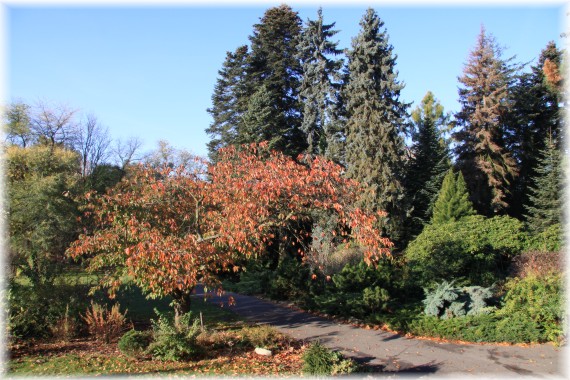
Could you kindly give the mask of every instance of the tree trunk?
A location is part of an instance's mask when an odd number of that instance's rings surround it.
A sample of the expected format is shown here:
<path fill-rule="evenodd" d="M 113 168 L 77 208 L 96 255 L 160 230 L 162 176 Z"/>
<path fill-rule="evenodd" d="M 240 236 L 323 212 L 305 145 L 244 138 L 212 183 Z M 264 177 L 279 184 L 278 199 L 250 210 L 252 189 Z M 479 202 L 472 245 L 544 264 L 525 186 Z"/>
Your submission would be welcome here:
<path fill-rule="evenodd" d="M 194 288 L 193 287 L 182 291 L 177 289 L 172 295 L 174 299 L 174 314 L 175 312 L 174 321 L 175 325 L 178 329 L 179 325 L 180 317 L 186 313 L 190 312 L 191 302 L 191 295 Z"/>

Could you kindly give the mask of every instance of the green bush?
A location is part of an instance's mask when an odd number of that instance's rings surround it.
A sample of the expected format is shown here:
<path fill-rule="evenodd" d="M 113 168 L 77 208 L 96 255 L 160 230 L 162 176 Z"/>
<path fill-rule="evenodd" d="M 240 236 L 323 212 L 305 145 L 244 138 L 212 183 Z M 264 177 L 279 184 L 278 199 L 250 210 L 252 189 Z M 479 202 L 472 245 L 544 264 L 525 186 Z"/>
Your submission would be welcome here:
<path fill-rule="evenodd" d="M 494 313 L 471 316 L 465 316 L 456 318 L 442 319 L 435 316 L 431 316 L 423 315 L 410 321 L 407 326 L 408 331 L 414 335 L 419 336 L 426 336 L 447 339 L 451 339 L 474 342 L 499 342 L 503 340 L 498 338 L 496 332 L 497 317 Z"/>
<path fill-rule="evenodd" d="M 417 335 L 476 342 L 505 342 L 514 343 L 549 342 L 560 343 L 563 333 L 562 280 L 560 275 L 550 275 L 542 277 L 532 276 L 511 279 L 505 284 L 506 292 L 503 298 L 502 308 L 485 314 L 459 316 L 455 318 L 441 319 L 436 315 L 409 316 L 406 324 L 402 325 L 405 331 Z M 448 287 L 439 291 L 451 293 L 440 297 L 448 299 L 447 303 L 453 302 L 459 298 L 452 287 Z"/>
<path fill-rule="evenodd" d="M 7 319 L 10 337 L 19 339 L 36 338 L 48 338 L 60 328 L 63 320 L 67 320 L 70 325 L 79 326 L 79 314 L 87 305 L 89 287 L 85 286 L 74 285 L 76 286 L 45 284 L 41 286 L 34 286 L 12 282 L 8 288 L 8 315 Z"/>
<path fill-rule="evenodd" d="M 425 306 L 424 314 L 438 317 L 442 319 L 446 319 L 468 315 L 477 315 L 490 312 L 492 308 L 488 306 L 486 301 L 493 296 L 492 288 L 485 288 L 477 286 L 463 287 L 454 287 L 452 282 L 443 281 L 431 292 L 426 290 L 426 297 L 423 302 Z"/>
<path fill-rule="evenodd" d="M 504 328 L 508 329 L 516 323 L 524 326 L 521 331 L 534 324 L 534 329 L 540 332 L 537 341 L 557 341 L 561 338 L 563 331 L 563 317 L 564 313 L 562 289 L 563 283 L 561 274 L 554 274 L 542 277 L 531 275 L 524 278 L 514 278 L 508 281 L 505 286 L 507 290 L 503 300 L 503 307 L 496 313 L 505 319 Z M 530 337 L 524 340 L 529 341 Z"/>
<path fill-rule="evenodd" d="M 341 374 L 349 374 L 354 372 L 358 369 L 356 363 L 350 359 L 346 359 L 338 352 L 332 351 L 320 344 L 320 342 L 316 342 L 309 347 L 304 353 L 302 357 L 303 363 L 303 372 L 310 375 L 317 375 L 327 376 Z"/>
<path fill-rule="evenodd" d="M 415 240 L 410 243 L 405 252 L 405 257 L 412 280 L 420 287 L 426 287 L 443 280 L 454 279 L 459 283 L 489 286 L 503 276 L 510 258 L 522 252 L 525 245 L 525 239 L 522 222 L 506 216 L 487 218 L 478 215 L 465 217 L 458 221 L 426 226 L 423 231 Z"/>
<path fill-rule="evenodd" d="M 503 319 L 498 320 L 496 324 L 496 332 L 497 340 L 510 343 L 535 342 L 544 341 L 542 334 L 537 325 L 525 312 L 518 311 L 508 315 L 503 315 Z"/>
<path fill-rule="evenodd" d="M 188 360 L 193 358 L 200 354 L 200 349 L 196 341 L 197 337 L 201 332 L 199 319 L 192 320 L 192 312 L 179 316 L 178 323 L 175 323 L 174 318 L 166 315 L 155 309 L 155 313 L 159 316 L 158 320 L 152 320 L 154 341 L 149 346 L 147 352 L 151 354 L 155 359 L 176 361 L 181 360 Z"/>
<path fill-rule="evenodd" d="M 121 352 L 125 355 L 134 358 L 138 358 L 142 357 L 149 346 L 152 340 L 152 334 L 147 331 L 142 331 L 130 330 L 122 336 L 118 342 L 118 347 Z"/>
<path fill-rule="evenodd" d="M 379 261 L 377 266 L 367 264 L 362 261 L 357 264 L 350 264 L 345 266 L 340 273 L 335 274 L 324 292 L 314 295 L 313 300 L 315 307 L 329 314 L 350 317 L 363 318 L 373 313 L 383 313 L 387 311 L 393 300 L 391 295 L 395 288 L 393 277 L 396 271 L 388 260 Z"/>
<path fill-rule="evenodd" d="M 267 294 L 273 299 L 282 300 L 292 299 L 299 300 L 303 300 L 307 295 L 307 291 L 310 285 L 310 268 L 295 257 L 287 255 L 281 258 L 276 269 L 273 273 L 268 284 Z"/>
<path fill-rule="evenodd" d="M 561 224 L 557 223 L 548 227 L 543 231 L 541 233 L 535 234 L 529 237 L 526 248 L 527 251 L 558 252 L 562 250 L 564 235 Z"/>

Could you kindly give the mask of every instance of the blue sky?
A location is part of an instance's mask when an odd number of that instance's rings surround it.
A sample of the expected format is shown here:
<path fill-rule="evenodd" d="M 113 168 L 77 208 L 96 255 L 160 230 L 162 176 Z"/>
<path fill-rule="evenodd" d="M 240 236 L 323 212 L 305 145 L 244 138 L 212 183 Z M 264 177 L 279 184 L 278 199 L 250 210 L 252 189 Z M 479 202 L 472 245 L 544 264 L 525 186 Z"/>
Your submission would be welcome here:
<path fill-rule="evenodd" d="M 270 5 L 219 5 L 212 6 L 191 5 L 164 7 L 125 6 L 103 7 L 10 5 L 6 9 L 6 31 L 7 99 L 33 103 L 39 99 L 57 103 L 63 103 L 80 110 L 83 114 L 92 113 L 109 129 L 114 138 L 137 136 L 144 141 L 146 150 L 153 148 L 159 139 L 167 140 L 174 146 L 205 157 L 208 138 L 204 130 L 212 121 L 206 110 L 211 104 L 211 95 L 226 52 L 246 43 L 254 25 Z M 565 12 L 562 4 L 532 5 L 507 5 L 500 7 L 469 6 L 455 7 L 443 4 L 435 6 L 400 6 L 371 3 L 385 24 L 396 54 L 399 77 L 406 85 L 401 100 L 417 105 L 428 90 L 432 91 L 448 111 L 457 111 L 457 79 L 480 30 L 481 23 L 506 48 L 505 57 L 516 55 L 519 62 L 535 61 L 547 42 L 553 40 L 560 46 L 567 42 L 558 36 L 565 30 Z M 337 38 L 340 48 L 350 48 L 351 38 L 358 34 L 360 20 L 367 5 L 349 6 L 322 3 L 325 23 L 336 22 Z M 318 6 L 303 3 L 293 6 L 303 20 L 315 18 Z"/>

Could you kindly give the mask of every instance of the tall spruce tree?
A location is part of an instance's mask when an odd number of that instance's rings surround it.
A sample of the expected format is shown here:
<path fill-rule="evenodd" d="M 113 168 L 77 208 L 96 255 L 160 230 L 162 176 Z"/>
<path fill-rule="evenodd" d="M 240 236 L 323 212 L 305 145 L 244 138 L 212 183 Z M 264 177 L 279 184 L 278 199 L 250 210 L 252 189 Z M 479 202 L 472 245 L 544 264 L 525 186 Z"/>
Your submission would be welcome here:
<path fill-rule="evenodd" d="M 307 20 L 300 39 L 299 48 L 299 57 L 302 63 L 303 75 L 299 92 L 300 98 L 303 105 L 303 120 L 301 126 L 307 140 L 307 154 L 323 155 L 330 159 L 335 159 L 335 145 L 339 144 L 339 134 L 335 127 L 335 122 L 338 118 L 335 114 L 335 104 L 340 88 L 340 71 L 343 65 L 343 59 L 333 59 L 343 52 L 337 48 L 338 43 L 329 41 L 339 31 L 333 30 L 335 23 L 327 24 L 323 22 L 322 8 L 319 8 L 317 20 Z"/>
<path fill-rule="evenodd" d="M 262 85 L 257 91 L 249 100 L 247 109 L 242 117 L 242 121 L 236 141 L 237 144 L 257 143 L 268 140 L 270 149 L 278 149 L 286 144 L 284 141 L 284 134 L 274 134 L 273 132 L 281 129 L 285 134 L 284 126 L 279 124 L 277 120 L 273 119 L 274 111 L 273 100 L 266 86 Z"/>
<path fill-rule="evenodd" d="M 242 122 L 242 116 L 247 108 L 247 90 L 245 78 L 247 66 L 248 51 L 248 47 L 244 45 L 237 48 L 235 52 L 227 52 L 226 58 L 223 65 L 222 69 L 218 71 L 218 77 L 212 97 L 212 107 L 207 110 L 214 120 L 206 130 L 211 137 L 211 141 L 207 144 L 210 159 L 215 162 L 217 155 L 217 150 L 225 146 L 235 144 L 238 137 L 238 131 Z"/>
<path fill-rule="evenodd" d="M 431 220 L 431 224 L 439 224 L 458 220 L 466 216 L 474 215 L 475 211 L 471 202 L 469 199 L 469 195 L 463 174 L 459 171 L 456 175 L 451 168 L 447 173 L 444 179 L 436 201 L 433 208 L 433 214 Z"/>
<path fill-rule="evenodd" d="M 408 167 L 406 175 L 406 192 L 412 209 L 406 224 L 406 235 L 410 238 L 418 235 L 426 223 L 430 220 L 433 206 L 445 176 L 451 165 L 447 146 L 442 136 L 442 131 L 446 130 L 450 119 L 449 114 L 444 113 L 444 108 L 430 91 L 422 99 L 421 105 L 411 112 L 411 116 L 414 128 L 412 136 L 414 142 L 411 148 L 411 158 L 408 162 Z"/>
<path fill-rule="evenodd" d="M 554 224 L 562 222 L 562 203 L 563 185 L 562 156 L 555 140 L 550 137 L 545 140 L 545 147 L 538 161 L 538 165 L 536 169 L 536 175 L 533 179 L 533 185 L 530 190 L 529 201 L 525 208 L 527 211 L 526 219 L 530 229 L 537 233 L 543 231 L 548 227 Z"/>
<path fill-rule="evenodd" d="M 305 150 L 306 144 L 304 135 L 300 129 L 302 118 L 302 112 L 298 97 L 302 69 L 298 58 L 298 46 L 302 23 L 297 13 L 285 4 L 268 9 L 258 24 L 255 24 L 253 33 L 250 37 L 251 47 L 251 52 L 249 56 L 246 80 L 248 87 L 248 96 L 253 97 L 263 85 L 270 96 L 273 107 L 271 118 L 276 122 L 269 126 L 258 126 L 267 129 L 262 133 L 271 140 L 277 140 L 281 142 L 275 148 L 287 154 L 295 156 Z M 276 125 L 280 127 L 276 130 L 270 128 Z"/>
<path fill-rule="evenodd" d="M 492 35 L 487 34 L 482 26 L 475 48 L 471 52 L 463 74 L 459 79 L 462 86 L 459 90 L 459 101 L 462 109 L 455 115 L 459 129 L 453 135 L 458 144 L 455 151 L 457 166 L 464 174 L 475 208 L 484 215 L 492 215 L 504 212 L 507 207 L 506 198 L 510 184 L 517 173 L 516 163 L 505 148 L 505 117 L 508 113 L 511 102 L 509 90 L 512 81 L 513 67 L 508 60 L 503 60 L 501 56 L 502 52 Z"/>
<path fill-rule="evenodd" d="M 361 29 L 357 37 L 352 39 L 352 49 L 348 51 L 348 79 L 343 96 L 346 100 L 347 123 L 346 128 L 346 155 L 347 175 L 366 185 L 367 189 L 361 205 L 371 210 L 385 210 L 388 214 L 388 219 L 384 229 L 395 240 L 399 239 L 405 214 L 403 181 L 404 161 L 404 140 L 402 134 L 405 130 L 406 105 L 398 99 L 403 85 L 397 81 L 396 56 L 392 53 L 393 47 L 389 44 L 386 30 L 382 29 L 384 24 L 373 9 L 369 8 L 360 23 Z"/>
<path fill-rule="evenodd" d="M 562 115 L 563 111 L 562 102 L 560 67 L 562 60 L 563 52 L 558 49 L 554 42 L 549 42 L 546 47 L 541 53 L 537 63 L 531 67 L 531 71 L 523 73 L 517 77 L 517 81 L 513 89 L 514 106 L 510 115 L 509 130 L 507 135 L 509 148 L 517 162 L 519 169 L 519 174 L 513 185 L 509 202 L 509 213 L 513 216 L 521 218 L 524 212 L 523 205 L 528 204 L 529 188 L 532 184 L 535 173 L 541 153 L 546 148 L 545 141 L 545 136 L 551 136 L 561 146 L 563 119 Z M 548 79 L 547 73 L 551 74 L 552 81 Z"/>

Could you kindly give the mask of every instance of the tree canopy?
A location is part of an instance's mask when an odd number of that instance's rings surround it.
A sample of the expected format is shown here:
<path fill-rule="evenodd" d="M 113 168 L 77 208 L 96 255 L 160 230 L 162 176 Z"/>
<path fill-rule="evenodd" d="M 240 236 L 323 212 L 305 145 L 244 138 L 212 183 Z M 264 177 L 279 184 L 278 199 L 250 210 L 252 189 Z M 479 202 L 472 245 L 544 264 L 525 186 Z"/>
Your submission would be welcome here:
<path fill-rule="evenodd" d="M 69 250 L 71 256 L 86 258 L 91 271 L 107 270 L 100 284 L 114 292 L 126 279 L 132 280 L 150 296 L 173 295 L 181 311 L 186 308 L 192 288 L 200 281 L 210 284 L 217 284 L 217 274 L 230 270 L 240 270 L 234 264 L 236 257 L 261 255 L 267 245 L 272 243 L 272 232 L 274 227 L 289 228 L 300 255 L 306 254 L 303 243 L 310 231 L 299 229 L 291 221 L 309 219 L 315 209 L 327 210 L 336 214 L 339 221 L 338 234 L 347 238 L 351 237 L 363 247 L 368 261 L 390 254 L 391 242 L 374 228 L 381 214 L 370 212 L 352 206 L 352 201 L 359 196 L 360 187 L 356 182 L 342 177 L 342 167 L 318 157 L 306 165 L 300 164 L 283 154 L 268 150 L 266 143 L 242 148 L 229 147 L 220 151 L 219 161 L 206 170 L 204 165 L 195 165 L 193 169 L 163 167 L 160 171 L 147 166 L 138 166 L 131 174 L 106 194 L 90 197 L 86 213 L 95 219 L 95 228 L 82 234 Z"/>

